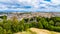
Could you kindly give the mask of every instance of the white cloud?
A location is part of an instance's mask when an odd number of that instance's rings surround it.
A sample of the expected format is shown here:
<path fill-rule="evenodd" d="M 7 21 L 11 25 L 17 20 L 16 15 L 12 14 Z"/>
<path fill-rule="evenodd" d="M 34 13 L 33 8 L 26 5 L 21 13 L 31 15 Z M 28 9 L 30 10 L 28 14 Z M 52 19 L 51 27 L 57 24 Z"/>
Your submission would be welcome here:
<path fill-rule="evenodd" d="M 52 0 L 50 1 L 54 4 L 60 4 L 60 0 Z"/>
<path fill-rule="evenodd" d="M 59 6 L 60 8 L 59 4 L 60 6 L 60 0 L 52 0 L 49 2 L 42 0 L 0 0 L 1 4 L 0 2 L 0 9 L 5 10 L 3 9 L 7 10 L 11 10 L 9 9 L 14 10 L 33 10 L 33 11 L 37 10 L 35 11 L 40 10 L 43 10 L 46 11 L 44 10 L 48 11 L 46 10 L 51 11 L 56 11 L 54 10 L 58 11 L 59 10 L 60 12 L 59 8 L 60 10 Z M 24 6 L 31 6 L 31 8 L 29 9 L 25 9 Z M 17 8 L 19 7 L 20 7 L 22 8 Z M 5 3 L 7 4 L 2 4 Z M 16 8 L 14 8 L 15 6 Z M 40 2 L 41 2 L 41 3 L 40 4 Z M 16 5 L 17 5 L 17 6 L 16 7 Z M 18 5 L 19 5 L 19 6 L 18 7 Z M 55 6 L 56 6 L 56 7 L 55 8 Z M 9 8 L 10 7 L 12 8 Z M 41 9 L 41 8 L 42 8 L 43 9 Z"/>

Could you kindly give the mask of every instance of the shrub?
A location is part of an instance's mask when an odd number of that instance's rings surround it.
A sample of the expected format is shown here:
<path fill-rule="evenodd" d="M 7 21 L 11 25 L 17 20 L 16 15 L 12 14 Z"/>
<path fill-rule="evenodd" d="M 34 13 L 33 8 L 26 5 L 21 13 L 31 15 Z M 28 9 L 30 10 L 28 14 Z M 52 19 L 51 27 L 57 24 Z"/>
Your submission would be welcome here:
<path fill-rule="evenodd" d="M 29 24 L 24 24 L 24 29 L 26 32 L 29 28 Z"/>
<path fill-rule="evenodd" d="M 11 24 L 9 23 L 5 23 L 3 26 L 3 28 L 7 30 L 11 30 Z"/>
<path fill-rule="evenodd" d="M 7 32 L 5 28 L 3 32 L 5 34 L 7 34 Z"/>
<path fill-rule="evenodd" d="M 56 22 L 55 26 L 59 26 L 60 28 L 60 22 Z"/>
<path fill-rule="evenodd" d="M 50 25 L 48 28 L 49 30 L 56 31 L 60 32 L 60 27 L 58 27 Z"/>
<path fill-rule="evenodd" d="M 48 29 L 53 31 L 59 31 L 60 32 L 60 17 L 44 18 L 44 17 L 34 17 L 34 19 L 32 17 L 31 22 L 30 19 L 28 18 L 25 20 L 25 19 L 22 19 L 21 21 L 18 21 L 17 17 L 13 17 L 11 22 L 11 20 L 7 20 L 6 17 L 4 16 L 4 18 L 2 22 L 0 22 L 0 34 L 13 34 L 14 32 L 19 32 L 19 31 L 27 31 L 27 29 L 32 28 L 32 27 L 39 28 L 43 29 L 44 28 L 44 29 Z M 37 20 L 35 21 L 35 19 Z M 32 20 L 33 20 L 33 21 Z M 37 22 L 36 22 L 37 21 Z"/>
<path fill-rule="evenodd" d="M 54 21 L 52 20 L 50 20 L 49 23 L 50 25 L 54 25 Z"/>
<path fill-rule="evenodd" d="M 0 25 L 0 34 L 4 34 L 3 31 L 3 29 Z"/>
<path fill-rule="evenodd" d="M 44 28 L 47 28 L 48 26 L 48 22 L 44 19 L 46 18 L 43 18 L 40 20 Z"/>
<path fill-rule="evenodd" d="M 42 29 L 43 27 L 42 23 L 40 21 L 37 23 L 37 27 Z"/>
<path fill-rule="evenodd" d="M 31 22 L 32 27 L 37 27 L 37 23 L 35 22 Z"/>
<path fill-rule="evenodd" d="M 6 34 L 12 34 L 14 33 L 10 30 L 7 30 L 5 28 L 3 33 Z"/>
<path fill-rule="evenodd" d="M 5 14 L 4 16 L 0 16 L 1 19 L 7 19 L 7 16 Z"/>

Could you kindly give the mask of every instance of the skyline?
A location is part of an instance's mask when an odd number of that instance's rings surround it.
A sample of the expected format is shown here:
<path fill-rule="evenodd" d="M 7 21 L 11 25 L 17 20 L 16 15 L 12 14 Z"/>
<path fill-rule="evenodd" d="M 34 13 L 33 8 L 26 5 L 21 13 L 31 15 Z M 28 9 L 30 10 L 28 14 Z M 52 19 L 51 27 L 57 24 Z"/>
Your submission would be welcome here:
<path fill-rule="evenodd" d="M 3 11 L 3 12 L 8 11 L 8 12 L 11 11 L 11 12 L 14 11 L 19 11 L 17 12 L 21 11 L 25 11 L 30 12 L 31 11 L 35 12 L 39 11 L 50 12 L 60 12 L 60 0 L 0 0 L 0 12 Z"/>

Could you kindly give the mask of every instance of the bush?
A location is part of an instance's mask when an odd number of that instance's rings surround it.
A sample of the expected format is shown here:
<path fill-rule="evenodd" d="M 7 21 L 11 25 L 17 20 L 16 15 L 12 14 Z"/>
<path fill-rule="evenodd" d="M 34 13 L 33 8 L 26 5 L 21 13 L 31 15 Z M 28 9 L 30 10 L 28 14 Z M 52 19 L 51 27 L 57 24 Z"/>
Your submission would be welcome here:
<path fill-rule="evenodd" d="M 46 27 L 50 30 L 60 32 L 60 27 L 56 27 L 56 26 L 49 25 L 49 27 Z"/>
<path fill-rule="evenodd" d="M 23 29 L 19 29 L 22 27 L 21 26 L 17 24 L 18 25 L 13 24 L 15 25 L 12 25 L 12 31 L 15 32 L 21 31 Z"/>
<path fill-rule="evenodd" d="M 42 23 L 40 21 L 37 23 L 37 27 L 42 29 L 43 27 Z"/>
<path fill-rule="evenodd" d="M 60 28 L 60 22 L 56 22 L 55 26 L 59 26 Z"/>
<path fill-rule="evenodd" d="M 9 23 L 4 23 L 3 28 L 7 30 L 11 30 L 11 24 Z"/>
<path fill-rule="evenodd" d="M 9 31 L 8 29 L 7 34 L 13 34 L 13 33 L 10 29 Z"/>
<path fill-rule="evenodd" d="M 2 21 L 1 23 L 0 21 L 0 25 L 2 28 L 4 23 Z"/>
<path fill-rule="evenodd" d="M 4 34 L 3 31 L 4 30 L 0 25 L 0 34 Z"/>
<path fill-rule="evenodd" d="M 60 23 L 60 17 L 55 17 L 56 21 L 59 21 Z"/>
<path fill-rule="evenodd" d="M 7 16 L 5 14 L 4 16 L 0 16 L 1 19 L 7 19 Z"/>
<path fill-rule="evenodd" d="M 29 24 L 24 24 L 24 29 L 26 32 L 29 28 Z"/>
<path fill-rule="evenodd" d="M 30 27 L 37 27 L 37 23 L 35 22 L 31 22 L 31 24 L 32 26 Z"/>
<path fill-rule="evenodd" d="M 7 34 L 7 32 L 5 28 L 3 33 L 6 34 Z"/>
<path fill-rule="evenodd" d="M 53 20 L 50 20 L 49 23 L 51 25 L 55 25 Z"/>
<path fill-rule="evenodd" d="M 12 20 L 7 20 L 6 17 L 4 16 L 4 18 L 2 22 L 0 22 L 0 34 L 13 34 L 14 32 L 19 32 L 19 31 L 27 31 L 27 29 L 32 28 L 32 27 L 39 28 L 43 29 L 44 28 L 44 29 L 48 29 L 53 31 L 59 31 L 60 32 L 60 17 L 44 18 L 44 17 L 34 17 L 34 19 L 32 18 L 31 21 L 29 21 L 30 19 L 28 18 L 27 19 L 22 19 L 21 21 L 18 21 L 17 17 L 13 17 Z M 34 19 L 36 19 L 36 21 Z M 32 21 L 33 20 L 33 21 Z M 37 22 L 36 22 L 37 21 Z"/>

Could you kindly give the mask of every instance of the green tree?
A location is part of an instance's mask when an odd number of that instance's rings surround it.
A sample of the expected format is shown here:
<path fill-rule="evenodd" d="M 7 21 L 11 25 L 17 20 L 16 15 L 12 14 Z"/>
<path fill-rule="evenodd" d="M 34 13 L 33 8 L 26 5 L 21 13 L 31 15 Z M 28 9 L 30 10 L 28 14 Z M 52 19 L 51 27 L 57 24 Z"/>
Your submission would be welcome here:
<path fill-rule="evenodd" d="M 60 21 L 60 17 L 55 17 L 56 21 Z"/>
<path fill-rule="evenodd" d="M 35 22 L 31 22 L 31 27 L 37 27 L 37 23 Z"/>
<path fill-rule="evenodd" d="M 3 26 L 3 28 L 7 30 L 11 30 L 11 24 L 9 23 L 5 23 Z"/>
<path fill-rule="evenodd" d="M 29 24 L 24 24 L 24 29 L 26 32 L 29 28 Z"/>
<path fill-rule="evenodd" d="M 10 29 L 9 31 L 8 29 L 7 34 L 13 34 L 13 33 Z"/>
<path fill-rule="evenodd" d="M 41 20 L 40 20 L 43 25 L 44 28 L 47 28 L 48 27 L 48 23 L 45 18 L 41 18 Z"/>
<path fill-rule="evenodd" d="M 19 23 L 20 25 L 24 25 L 25 21 L 23 18 Z"/>
<path fill-rule="evenodd" d="M 55 26 L 59 26 L 60 28 L 60 22 L 56 22 Z"/>
<path fill-rule="evenodd" d="M 7 18 L 4 14 L 3 19 L 3 23 L 6 23 L 7 22 Z"/>
<path fill-rule="evenodd" d="M 24 26 L 22 25 L 20 25 L 20 31 L 24 31 Z"/>
<path fill-rule="evenodd" d="M 13 16 L 12 19 L 12 23 L 14 24 L 18 24 L 18 20 L 16 16 Z"/>
<path fill-rule="evenodd" d="M 7 19 L 7 16 L 5 15 L 4 14 L 3 19 Z"/>
<path fill-rule="evenodd" d="M 50 20 L 49 23 L 50 25 L 54 25 L 54 21 L 52 20 Z"/>
<path fill-rule="evenodd" d="M 41 29 L 43 28 L 43 26 L 41 22 L 40 21 L 37 23 L 37 27 Z"/>
<path fill-rule="evenodd" d="M 0 26 L 4 27 L 3 26 L 3 24 L 5 23 L 1 22 L 0 21 Z"/>
<path fill-rule="evenodd" d="M 20 31 L 24 31 L 24 26 L 25 20 L 23 18 L 19 23 L 20 27 Z"/>
<path fill-rule="evenodd" d="M 0 34 L 3 34 L 3 29 L 0 25 Z"/>
<path fill-rule="evenodd" d="M 36 17 L 37 22 L 39 22 L 41 18 L 42 17 Z"/>
<path fill-rule="evenodd" d="M 14 23 L 12 26 L 12 30 L 13 32 L 17 32 L 16 29 L 16 25 Z"/>
<path fill-rule="evenodd" d="M 7 32 L 5 28 L 3 32 L 5 34 L 7 34 Z"/>

